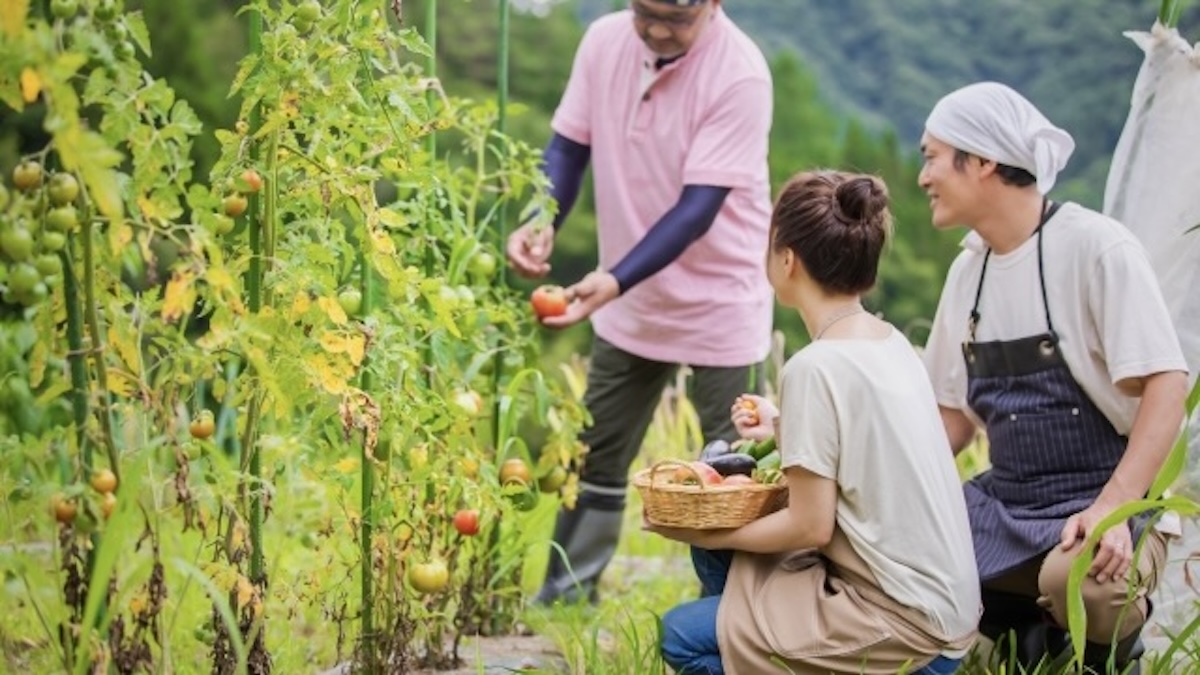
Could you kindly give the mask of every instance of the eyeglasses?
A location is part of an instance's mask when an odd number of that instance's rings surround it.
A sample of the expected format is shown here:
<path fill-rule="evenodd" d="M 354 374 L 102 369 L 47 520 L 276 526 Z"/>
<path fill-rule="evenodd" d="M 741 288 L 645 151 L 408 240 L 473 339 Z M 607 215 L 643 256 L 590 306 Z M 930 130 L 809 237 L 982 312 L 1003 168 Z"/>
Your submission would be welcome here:
<path fill-rule="evenodd" d="M 640 3 L 631 1 L 631 8 L 637 21 L 647 24 L 659 24 L 667 27 L 672 30 L 682 30 L 692 27 L 701 16 L 701 12 L 696 12 L 685 14 L 675 14 L 664 16 L 651 12 Z"/>

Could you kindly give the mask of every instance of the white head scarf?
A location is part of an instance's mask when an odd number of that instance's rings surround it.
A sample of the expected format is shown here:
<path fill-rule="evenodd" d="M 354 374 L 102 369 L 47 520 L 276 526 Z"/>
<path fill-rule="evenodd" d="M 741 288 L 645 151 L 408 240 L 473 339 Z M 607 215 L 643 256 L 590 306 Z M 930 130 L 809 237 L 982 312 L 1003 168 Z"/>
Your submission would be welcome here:
<path fill-rule="evenodd" d="M 1065 166 L 1075 147 L 1074 141 L 1068 132 L 1053 125 L 1031 102 L 1009 87 L 995 82 L 981 82 L 964 87 L 945 96 L 935 105 L 926 122 L 926 129 L 928 133 L 953 147 L 999 163 L 1027 170 L 1036 177 L 1039 194 L 1047 194 L 1054 185 L 1058 174 Z"/>

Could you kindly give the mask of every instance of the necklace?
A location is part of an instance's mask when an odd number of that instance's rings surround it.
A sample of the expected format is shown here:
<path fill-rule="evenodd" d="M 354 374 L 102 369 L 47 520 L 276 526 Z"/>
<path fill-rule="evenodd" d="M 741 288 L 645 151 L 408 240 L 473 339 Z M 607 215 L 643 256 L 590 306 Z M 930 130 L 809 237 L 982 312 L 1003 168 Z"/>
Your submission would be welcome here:
<path fill-rule="evenodd" d="M 855 304 L 831 314 L 818 329 L 813 336 L 814 342 L 820 339 L 825 332 L 835 324 L 841 320 L 866 311 L 860 304 Z"/>

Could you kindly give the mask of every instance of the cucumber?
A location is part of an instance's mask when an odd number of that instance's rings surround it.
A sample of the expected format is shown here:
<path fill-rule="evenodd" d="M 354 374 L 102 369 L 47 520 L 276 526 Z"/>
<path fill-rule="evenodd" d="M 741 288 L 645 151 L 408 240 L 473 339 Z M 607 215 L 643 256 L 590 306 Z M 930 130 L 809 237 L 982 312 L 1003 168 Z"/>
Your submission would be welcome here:
<path fill-rule="evenodd" d="M 777 446 L 775 437 L 772 436 L 760 442 L 754 444 L 742 450 L 751 456 L 756 460 L 760 460 L 767 455 L 776 449 Z"/>
<path fill-rule="evenodd" d="M 781 465 L 781 456 L 778 450 L 772 450 L 764 456 L 756 461 L 758 470 L 775 469 L 780 469 Z"/>
<path fill-rule="evenodd" d="M 756 460 L 748 454 L 740 453 L 727 453 L 704 461 L 711 466 L 723 477 L 735 474 L 750 476 L 757 466 Z"/>

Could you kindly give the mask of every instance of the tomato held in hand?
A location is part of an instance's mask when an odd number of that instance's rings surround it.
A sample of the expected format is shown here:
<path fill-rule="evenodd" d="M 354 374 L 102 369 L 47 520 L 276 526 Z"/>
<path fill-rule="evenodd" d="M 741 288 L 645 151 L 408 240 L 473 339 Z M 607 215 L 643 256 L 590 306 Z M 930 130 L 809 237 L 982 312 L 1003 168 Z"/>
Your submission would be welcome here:
<path fill-rule="evenodd" d="M 534 290 L 531 296 L 531 303 L 539 321 L 549 317 L 560 316 L 566 313 L 569 302 L 565 291 L 561 286 L 553 285 L 543 285 Z"/>
<path fill-rule="evenodd" d="M 455 514 L 453 520 L 454 527 L 461 535 L 468 536 L 475 536 L 479 531 L 479 514 L 478 510 L 470 509 L 462 509 Z"/>

